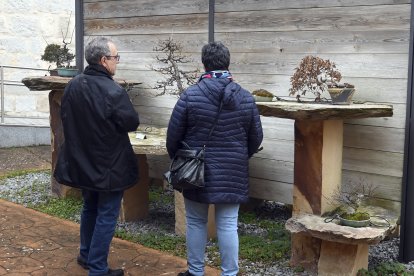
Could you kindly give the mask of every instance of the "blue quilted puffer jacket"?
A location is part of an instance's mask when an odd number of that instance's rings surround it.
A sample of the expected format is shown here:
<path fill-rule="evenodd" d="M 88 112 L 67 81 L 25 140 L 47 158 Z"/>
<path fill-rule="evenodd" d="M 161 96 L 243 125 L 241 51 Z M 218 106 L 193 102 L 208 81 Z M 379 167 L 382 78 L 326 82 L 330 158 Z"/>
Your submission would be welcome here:
<path fill-rule="evenodd" d="M 262 128 L 259 114 L 253 98 L 249 92 L 236 83 L 228 79 L 204 78 L 199 83 L 192 86 L 182 93 L 173 110 L 167 131 L 167 149 L 171 159 L 184 140 L 190 147 L 199 150 L 206 144 L 205 165 L 205 188 L 184 191 L 184 197 L 197 202 L 206 203 L 243 203 L 248 201 L 248 191 L 249 187 L 248 178 L 248 172 L 249 158 L 258 150 L 263 138 Z M 212 127 L 219 108 L 221 98 L 224 102 L 218 121 L 209 141 L 207 141 L 209 132 Z"/>

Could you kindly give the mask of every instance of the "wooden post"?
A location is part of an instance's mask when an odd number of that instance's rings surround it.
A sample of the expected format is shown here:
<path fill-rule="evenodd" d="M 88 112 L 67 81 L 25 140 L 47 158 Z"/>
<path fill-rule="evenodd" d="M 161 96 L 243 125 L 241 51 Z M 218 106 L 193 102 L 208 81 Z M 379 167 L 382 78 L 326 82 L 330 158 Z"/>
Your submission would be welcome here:
<path fill-rule="evenodd" d="M 124 192 L 120 213 L 120 221 L 135 221 L 147 217 L 149 209 L 149 177 L 147 159 L 145 154 L 136 154 L 137 159 L 139 172 L 139 179 L 138 183 Z"/>
<path fill-rule="evenodd" d="M 293 214 L 307 213 L 320 215 L 325 212 L 330 210 L 329 197 L 331 197 L 334 191 L 340 189 L 341 184 L 342 166 L 343 124 L 342 120 L 310 121 L 299 121 L 295 121 L 295 156 L 294 179 L 293 204 Z"/>
<path fill-rule="evenodd" d="M 49 94 L 50 119 L 51 135 L 52 164 L 52 171 L 53 173 L 56 166 L 59 150 L 64 141 L 63 125 L 62 124 L 60 112 L 61 108 L 61 101 L 63 94 L 63 89 L 56 90 L 52 90 Z M 60 198 L 68 196 L 73 196 L 81 199 L 81 190 L 58 183 L 54 177 L 52 172 L 51 180 L 52 193 Z"/>
<path fill-rule="evenodd" d="M 320 215 L 331 209 L 329 199 L 336 190 L 340 189 L 341 185 L 342 159 L 343 135 L 343 120 L 319 120 L 315 121 L 307 120 L 295 120 L 295 155 L 294 176 L 293 199 L 293 216 L 303 213 Z M 291 264 L 295 266 L 300 265 L 311 271 L 317 271 L 318 262 L 321 244 L 321 240 L 298 233 L 292 236 L 292 247 Z"/>

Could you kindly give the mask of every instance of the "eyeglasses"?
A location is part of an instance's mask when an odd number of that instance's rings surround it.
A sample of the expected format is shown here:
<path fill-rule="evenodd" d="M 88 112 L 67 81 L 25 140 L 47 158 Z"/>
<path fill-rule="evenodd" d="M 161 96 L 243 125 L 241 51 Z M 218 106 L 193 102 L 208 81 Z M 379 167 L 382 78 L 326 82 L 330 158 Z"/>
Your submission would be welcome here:
<path fill-rule="evenodd" d="M 118 61 L 120 60 L 120 55 L 111 56 L 109 55 L 104 57 L 111 58 L 117 59 L 115 60 Z"/>

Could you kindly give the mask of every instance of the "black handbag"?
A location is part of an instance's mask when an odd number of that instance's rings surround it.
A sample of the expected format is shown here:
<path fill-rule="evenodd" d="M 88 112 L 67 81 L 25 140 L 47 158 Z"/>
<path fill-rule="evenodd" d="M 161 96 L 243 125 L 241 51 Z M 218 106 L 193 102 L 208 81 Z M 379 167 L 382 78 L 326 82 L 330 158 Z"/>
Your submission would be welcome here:
<path fill-rule="evenodd" d="M 204 187 L 204 157 L 206 145 L 199 151 L 190 148 L 185 142 L 181 141 L 183 147 L 177 150 L 174 157 L 171 162 L 169 170 L 163 174 L 168 183 L 172 185 L 174 189 L 182 192 L 184 190 L 195 189 Z M 219 114 L 222 108 L 222 102 L 220 102 L 219 110 L 215 120 L 214 124 L 210 130 L 209 135 L 207 140 L 209 140 L 214 129 L 217 123 Z"/>
<path fill-rule="evenodd" d="M 173 185 L 173 188 L 180 191 L 188 189 L 194 189 L 204 187 L 204 156 L 205 150 L 204 146 L 198 153 L 196 150 L 190 148 L 185 142 L 181 142 L 185 148 L 178 149 L 170 165 L 170 169 L 164 175 L 169 184 Z"/>

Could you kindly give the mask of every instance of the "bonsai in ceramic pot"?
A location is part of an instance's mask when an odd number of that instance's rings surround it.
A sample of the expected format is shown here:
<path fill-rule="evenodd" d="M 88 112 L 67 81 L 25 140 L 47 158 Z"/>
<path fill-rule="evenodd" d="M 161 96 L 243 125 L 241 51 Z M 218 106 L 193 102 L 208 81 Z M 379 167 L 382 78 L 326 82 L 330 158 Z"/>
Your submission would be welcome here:
<path fill-rule="evenodd" d="M 300 95 L 306 95 L 307 91 L 315 95 L 315 101 L 319 102 L 322 101 L 321 96 L 326 92 L 331 95 L 332 103 L 335 103 L 339 101 L 343 101 L 349 103 L 352 96 L 355 90 L 353 86 L 349 84 L 344 84 L 340 83 L 342 76 L 339 70 L 337 70 L 335 63 L 329 60 L 325 60 L 319 57 L 308 55 L 302 59 L 298 67 L 296 68 L 294 73 L 290 80 L 291 84 L 290 93 L 291 96 L 295 95 L 300 102 Z M 346 93 L 348 97 L 340 96 L 345 88 L 347 88 Z M 332 89 L 330 88 L 342 88 L 340 89 Z M 333 94 L 329 93 L 332 91 Z"/>
<path fill-rule="evenodd" d="M 332 218 L 338 218 L 340 224 L 345 226 L 358 227 L 365 227 L 370 225 L 370 215 L 363 206 L 365 201 L 367 201 L 374 196 L 376 188 L 372 185 L 369 185 L 361 183 L 349 183 L 346 190 L 343 191 L 337 190 L 327 199 L 331 206 L 335 207 L 333 211 L 323 215 L 325 216 L 329 216 Z"/>
<path fill-rule="evenodd" d="M 62 48 L 59 44 L 48 44 L 45 48 L 44 53 L 41 57 L 42 60 L 47 61 L 51 63 L 54 63 L 56 67 L 53 69 L 48 71 L 56 70 L 65 72 L 64 71 L 68 69 L 70 70 L 68 71 L 73 71 L 77 72 L 77 69 L 72 66 L 70 66 L 70 63 L 74 60 L 75 56 L 75 55 L 71 53 L 70 49 L 67 46 L 67 44 L 64 44 Z M 53 74 L 52 72 L 51 75 Z"/>
<path fill-rule="evenodd" d="M 49 67 L 49 71 L 51 75 L 58 75 L 66 77 L 71 77 L 77 74 L 78 71 L 75 66 L 71 66 L 71 62 L 74 60 L 75 56 L 71 51 L 67 45 L 71 44 L 75 29 L 73 29 L 71 36 L 69 41 L 67 41 L 68 33 L 70 23 L 70 19 L 67 24 L 66 32 L 67 33 L 63 34 L 63 30 L 61 30 L 62 34 L 62 45 L 57 44 L 53 43 L 49 44 L 46 40 L 47 45 L 44 50 L 44 52 L 40 59 L 55 64 L 55 68 L 50 70 L 51 65 Z"/>

